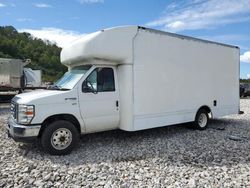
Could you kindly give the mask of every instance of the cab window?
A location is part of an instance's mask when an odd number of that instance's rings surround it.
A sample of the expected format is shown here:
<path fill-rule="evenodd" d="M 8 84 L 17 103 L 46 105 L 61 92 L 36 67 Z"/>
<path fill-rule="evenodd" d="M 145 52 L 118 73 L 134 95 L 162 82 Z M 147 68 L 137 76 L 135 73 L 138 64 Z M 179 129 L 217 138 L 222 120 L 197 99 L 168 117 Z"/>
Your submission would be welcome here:
<path fill-rule="evenodd" d="M 86 79 L 83 83 L 83 91 L 86 92 L 110 92 L 115 91 L 114 72 L 112 68 L 96 68 L 96 69 L 92 71 L 92 72 Z"/>

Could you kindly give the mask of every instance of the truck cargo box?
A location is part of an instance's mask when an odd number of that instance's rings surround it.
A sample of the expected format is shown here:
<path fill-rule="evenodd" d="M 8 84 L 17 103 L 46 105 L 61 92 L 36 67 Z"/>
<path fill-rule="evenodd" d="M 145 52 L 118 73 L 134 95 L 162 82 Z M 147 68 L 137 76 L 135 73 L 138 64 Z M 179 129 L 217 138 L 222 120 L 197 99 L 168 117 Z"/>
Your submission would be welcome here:
<path fill-rule="evenodd" d="M 10 59 L 0 58 L 0 86 L 1 90 L 7 89 L 10 88 L 14 89 L 21 88 L 21 80 L 23 73 L 23 61 L 19 59 Z"/>

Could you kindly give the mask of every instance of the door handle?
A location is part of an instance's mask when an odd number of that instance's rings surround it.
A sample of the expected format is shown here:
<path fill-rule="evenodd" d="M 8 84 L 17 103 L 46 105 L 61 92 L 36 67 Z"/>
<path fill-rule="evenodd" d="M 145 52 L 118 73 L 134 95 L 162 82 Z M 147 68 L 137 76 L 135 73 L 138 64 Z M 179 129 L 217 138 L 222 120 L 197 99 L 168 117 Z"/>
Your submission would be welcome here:
<path fill-rule="evenodd" d="M 116 100 L 116 107 L 119 107 L 119 102 L 120 101 Z"/>
<path fill-rule="evenodd" d="M 65 100 L 76 100 L 78 98 L 73 98 L 75 97 L 71 98 L 65 98 Z"/>

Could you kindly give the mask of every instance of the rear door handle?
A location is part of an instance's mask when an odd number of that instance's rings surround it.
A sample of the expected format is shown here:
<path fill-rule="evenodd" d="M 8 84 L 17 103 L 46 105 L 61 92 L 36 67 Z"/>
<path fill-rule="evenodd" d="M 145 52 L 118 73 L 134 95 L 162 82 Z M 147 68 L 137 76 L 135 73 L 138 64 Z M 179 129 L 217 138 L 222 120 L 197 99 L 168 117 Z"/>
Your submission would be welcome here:
<path fill-rule="evenodd" d="M 119 101 L 117 99 L 116 103 L 116 107 L 119 107 Z"/>

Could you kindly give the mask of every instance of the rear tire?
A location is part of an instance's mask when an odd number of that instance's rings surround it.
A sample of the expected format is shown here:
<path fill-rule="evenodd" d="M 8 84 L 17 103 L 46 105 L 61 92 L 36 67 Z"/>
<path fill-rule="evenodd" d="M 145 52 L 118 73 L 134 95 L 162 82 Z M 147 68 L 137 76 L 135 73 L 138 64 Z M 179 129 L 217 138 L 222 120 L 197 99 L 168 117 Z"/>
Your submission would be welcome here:
<path fill-rule="evenodd" d="M 197 113 L 195 118 L 194 125 L 195 128 L 201 130 L 205 130 L 207 128 L 209 119 L 208 112 L 204 109 L 200 109 Z"/>
<path fill-rule="evenodd" d="M 46 127 L 42 134 L 41 139 L 41 143 L 44 150 L 48 153 L 52 155 L 65 155 L 71 153 L 71 152 L 77 144 L 79 140 L 79 133 L 75 126 L 71 122 L 63 120 L 60 120 L 53 122 Z"/>

